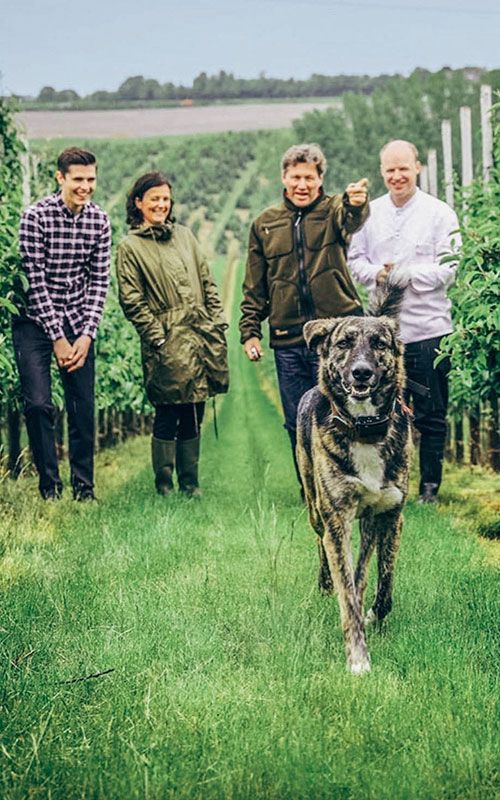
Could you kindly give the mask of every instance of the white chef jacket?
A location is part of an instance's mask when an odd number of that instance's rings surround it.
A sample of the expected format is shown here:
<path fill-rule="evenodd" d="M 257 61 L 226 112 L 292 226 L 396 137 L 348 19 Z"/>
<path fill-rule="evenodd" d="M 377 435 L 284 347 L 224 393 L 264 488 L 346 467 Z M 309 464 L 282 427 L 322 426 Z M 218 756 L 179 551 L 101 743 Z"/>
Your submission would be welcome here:
<path fill-rule="evenodd" d="M 447 288 L 454 282 L 456 263 L 439 264 L 443 255 L 457 252 L 461 245 L 458 220 L 454 211 L 445 203 L 417 188 L 415 194 L 400 208 L 394 204 L 389 193 L 370 203 L 370 216 L 360 231 L 353 236 L 348 255 L 349 264 L 355 279 L 373 291 L 376 284 L 376 276 L 385 263 L 392 262 L 403 267 L 410 279 L 404 294 L 400 315 L 400 332 L 403 343 L 415 342 L 448 334 L 452 331 L 451 303 L 447 296 Z"/>

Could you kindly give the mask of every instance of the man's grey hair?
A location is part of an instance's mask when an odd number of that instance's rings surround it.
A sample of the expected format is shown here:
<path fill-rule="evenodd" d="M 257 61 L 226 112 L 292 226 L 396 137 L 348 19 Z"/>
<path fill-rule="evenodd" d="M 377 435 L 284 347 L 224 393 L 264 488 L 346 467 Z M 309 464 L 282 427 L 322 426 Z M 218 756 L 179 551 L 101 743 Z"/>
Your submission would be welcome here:
<path fill-rule="evenodd" d="M 291 146 L 284 154 L 281 161 L 282 175 L 290 166 L 294 166 L 299 163 L 315 164 L 317 169 L 318 175 L 321 177 L 326 173 L 327 165 L 326 159 L 319 145 L 313 143 L 303 144 Z"/>
<path fill-rule="evenodd" d="M 392 140 L 385 144 L 380 151 L 380 160 L 381 160 L 386 150 L 393 145 L 405 145 L 410 149 L 414 156 L 416 161 L 420 160 L 417 147 L 411 142 L 406 140 L 399 140 L 395 139 L 397 140 Z"/>

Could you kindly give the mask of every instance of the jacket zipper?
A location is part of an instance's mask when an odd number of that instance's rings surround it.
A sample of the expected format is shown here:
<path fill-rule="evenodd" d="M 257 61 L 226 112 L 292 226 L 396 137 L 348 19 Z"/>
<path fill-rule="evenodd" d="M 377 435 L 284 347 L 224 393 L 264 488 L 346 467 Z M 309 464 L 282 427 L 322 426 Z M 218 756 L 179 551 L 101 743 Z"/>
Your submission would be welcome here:
<path fill-rule="evenodd" d="M 302 221 L 302 210 L 296 214 L 294 225 L 294 234 L 298 258 L 299 268 L 299 298 L 303 313 L 307 319 L 314 319 L 316 315 L 312 296 L 308 284 L 305 266 L 304 245 Z"/>

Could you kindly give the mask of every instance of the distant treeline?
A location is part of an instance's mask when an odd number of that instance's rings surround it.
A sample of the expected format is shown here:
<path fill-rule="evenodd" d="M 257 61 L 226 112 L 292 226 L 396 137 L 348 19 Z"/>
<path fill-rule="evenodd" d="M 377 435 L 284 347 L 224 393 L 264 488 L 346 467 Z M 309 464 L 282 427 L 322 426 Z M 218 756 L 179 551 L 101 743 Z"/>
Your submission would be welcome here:
<path fill-rule="evenodd" d="M 256 99 L 293 99 L 311 97 L 333 97 L 349 92 L 360 94 L 371 94 L 377 89 L 382 89 L 392 82 L 402 80 L 402 75 L 340 75 L 332 76 L 313 74 L 308 80 L 283 79 L 271 78 L 263 74 L 253 79 L 238 78 L 222 69 L 218 74 L 212 75 L 202 72 L 193 81 L 192 86 L 176 85 L 170 82 L 162 84 L 154 79 L 148 79 L 140 75 L 127 78 L 115 92 L 100 90 L 82 97 L 72 89 L 57 90 L 50 86 L 43 87 L 37 98 L 20 98 L 25 108 L 60 108 L 83 109 L 173 105 L 193 102 L 200 103 Z M 434 74 L 446 74 L 452 77 L 457 73 L 473 82 L 483 81 L 498 85 L 500 70 L 489 72 L 477 67 L 470 67 L 458 70 L 445 67 L 438 73 L 432 73 L 423 69 L 414 70 L 410 78 L 420 77 L 424 81 Z"/>

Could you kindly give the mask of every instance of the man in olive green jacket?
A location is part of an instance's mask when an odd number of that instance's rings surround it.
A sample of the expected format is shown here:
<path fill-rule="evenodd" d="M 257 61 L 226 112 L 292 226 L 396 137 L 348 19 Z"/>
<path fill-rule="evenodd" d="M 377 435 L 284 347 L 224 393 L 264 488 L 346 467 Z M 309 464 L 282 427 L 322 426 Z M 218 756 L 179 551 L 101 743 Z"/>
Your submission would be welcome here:
<path fill-rule="evenodd" d="M 351 235 L 361 228 L 368 216 L 367 179 L 349 185 L 343 195 L 326 196 L 322 187 L 327 161 L 318 145 L 303 144 L 288 148 L 282 159 L 283 203 L 267 209 L 252 224 L 241 308 L 240 333 L 245 352 L 250 360 L 257 361 L 263 356 L 261 323 L 268 317 L 270 329 L 270 345 L 274 350 L 279 387 L 285 418 L 285 427 L 289 434 L 295 462 L 297 408 L 302 395 L 317 383 L 318 356 L 307 349 L 302 333 L 303 323 L 314 318 L 362 315 L 362 305 L 352 281 L 346 261 L 346 251 Z"/>

